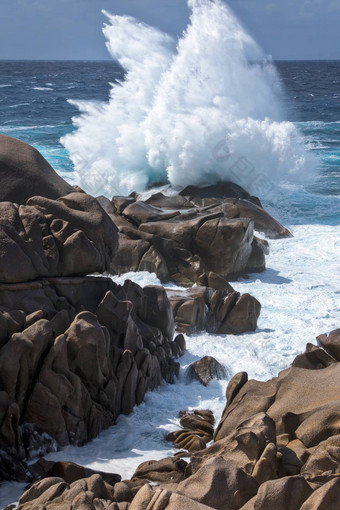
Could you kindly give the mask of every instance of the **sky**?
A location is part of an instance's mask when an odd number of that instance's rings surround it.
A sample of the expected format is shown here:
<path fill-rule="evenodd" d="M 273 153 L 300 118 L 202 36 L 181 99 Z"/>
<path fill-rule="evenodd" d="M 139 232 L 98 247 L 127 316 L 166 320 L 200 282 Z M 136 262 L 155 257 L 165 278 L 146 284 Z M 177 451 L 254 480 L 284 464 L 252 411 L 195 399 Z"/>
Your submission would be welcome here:
<path fill-rule="evenodd" d="M 147 23 L 158 27 L 174 36 L 179 35 L 187 25 L 189 13 L 186 0 L 0 0 L 0 59 L 44 59 L 105 60 L 110 58 L 105 46 L 105 41 L 101 30 L 105 18 L 100 10 L 105 9 L 114 14 L 125 14 L 133 16 Z M 340 59 L 340 0 L 229 0 L 228 3 L 266 53 L 276 59 Z"/>

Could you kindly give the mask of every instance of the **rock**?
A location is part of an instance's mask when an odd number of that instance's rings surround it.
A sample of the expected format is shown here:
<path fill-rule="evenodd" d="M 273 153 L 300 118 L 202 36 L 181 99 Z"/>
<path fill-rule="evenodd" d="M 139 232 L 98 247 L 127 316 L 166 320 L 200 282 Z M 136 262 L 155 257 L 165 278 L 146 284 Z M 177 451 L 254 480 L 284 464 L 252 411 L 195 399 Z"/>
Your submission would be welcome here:
<path fill-rule="evenodd" d="M 19 500 L 18 510 L 29 510 L 43 507 L 47 510 L 55 508 L 65 509 L 76 508 L 84 508 L 94 510 L 99 510 L 108 509 L 112 501 L 114 491 L 112 486 L 108 484 L 98 475 L 92 475 L 91 477 L 76 481 L 69 485 L 61 478 L 47 478 L 35 483 Z"/>
<path fill-rule="evenodd" d="M 234 198 L 242 198 L 249 199 L 259 204 L 259 200 L 255 197 L 251 197 L 249 193 L 247 192 L 240 186 L 228 181 L 224 181 L 217 184 L 203 187 L 193 186 L 191 185 L 184 188 L 178 195 L 185 197 L 190 197 L 190 199 L 195 199 L 199 198 L 204 199 L 208 198 L 223 199 L 227 197 Z"/>
<path fill-rule="evenodd" d="M 151 482 L 174 483 L 178 483 L 184 479 L 184 474 L 187 464 L 184 460 L 169 457 L 158 461 L 147 461 L 138 466 L 137 470 L 132 477 L 132 481 L 143 479 Z"/>
<path fill-rule="evenodd" d="M 313 449 L 308 451 L 303 460 L 300 472 L 311 481 L 320 482 L 324 482 L 326 477 L 332 478 L 340 475 L 340 435 L 337 434 L 321 442 Z"/>
<path fill-rule="evenodd" d="M 119 482 L 115 484 L 114 489 L 114 499 L 118 502 L 124 502 L 131 503 L 134 497 L 134 496 L 131 490 L 126 483 L 122 482 Z"/>
<path fill-rule="evenodd" d="M 83 444 L 93 438 L 103 429 L 113 424 L 120 413 L 130 413 L 134 405 L 141 403 L 146 392 L 155 388 L 165 379 L 171 383 L 178 373 L 179 365 L 174 360 L 185 351 L 185 340 L 180 337 L 173 342 L 174 323 L 171 307 L 162 287 L 142 289 L 132 282 L 126 282 L 123 287 L 114 284 L 111 279 L 102 277 L 64 278 L 59 277 L 20 284 L 0 284 L 0 297 L 6 320 L 0 352 L 0 446 L 5 452 L 3 460 L 7 477 L 21 479 L 25 474 L 24 459 L 56 449 L 56 445 Z"/>
<path fill-rule="evenodd" d="M 305 353 L 298 355 L 293 362 L 291 366 L 313 370 L 318 370 L 326 367 L 332 364 L 336 363 L 336 360 L 327 354 L 323 349 L 319 348 L 314 345 L 309 343 L 307 344 Z"/>
<path fill-rule="evenodd" d="M 199 451 L 205 448 L 206 444 L 213 439 L 214 427 L 214 418 L 213 413 L 209 410 L 196 410 L 192 411 L 186 411 L 180 413 L 181 418 L 180 423 L 183 428 L 167 435 L 165 440 L 174 442 L 175 447 L 185 449 L 191 452 Z"/>
<path fill-rule="evenodd" d="M 223 379 L 227 378 L 227 373 L 224 367 L 214 358 L 209 356 L 205 356 L 200 360 L 193 363 L 188 367 L 187 372 L 187 377 L 192 380 L 195 379 L 199 381 L 202 385 L 207 386 L 211 380 L 216 379 Z"/>
<path fill-rule="evenodd" d="M 60 478 L 69 484 L 71 484 L 76 481 L 84 478 L 88 478 L 94 475 L 100 475 L 103 480 L 108 484 L 116 487 L 121 480 L 121 476 L 116 474 L 112 474 L 93 470 L 71 462 L 61 461 L 55 462 L 46 460 L 42 458 L 34 464 L 29 465 L 29 470 L 35 478 Z"/>
<path fill-rule="evenodd" d="M 206 447 L 206 443 L 202 437 L 191 429 L 183 428 L 171 433 L 166 436 L 166 441 L 173 442 L 175 447 L 179 449 L 184 449 L 190 452 L 196 452 L 202 450 Z"/>
<path fill-rule="evenodd" d="M 217 331 L 218 334 L 232 334 L 236 335 L 251 331 L 255 331 L 257 327 L 257 323 L 261 309 L 261 304 L 253 297 L 248 294 L 244 294 L 236 299 L 233 305 L 226 315 Z"/>
<path fill-rule="evenodd" d="M 288 477 L 277 480 L 271 480 L 261 485 L 256 496 L 241 508 L 241 510 L 253 510 L 257 509 L 266 510 L 271 510 L 275 508 L 277 510 L 299 510 L 301 506 L 312 493 L 312 489 L 307 482 L 301 475 L 296 477 Z"/>
<path fill-rule="evenodd" d="M 214 291 L 206 287 L 194 287 L 185 291 L 169 289 L 166 290 L 174 315 L 177 331 L 183 332 L 189 335 L 204 330 L 211 333 L 222 334 L 242 334 L 242 333 L 256 330 L 257 324 L 261 309 L 261 304 L 253 297 L 248 294 L 240 295 L 229 285 L 223 290 L 218 290 Z"/>
<path fill-rule="evenodd" d="M 155 272 L 163 283 L 170 281 L 189 288 L 195 283 L 223 290 L 227 289 L 226 280 L 247 272 L 262 271 L 265 267 L 264 254 L 268 252 L 268 244 L 254 236 L 254 228 L 273 238 L 291 236 L 290 232 L 272 218 L 262 207 L 258 199 L 252 197 L 243 189 L 231 183 L 221 183 L 217 186 L 202 188 L 189 187 L 178 195 L 167 197 L 160 192 L 144 201 L 136 195 L 128 197 L 114 197 L 111 204 L 101 198 L 102 204 L 119 229 L 119 245 L 116 257 L 112 260 L 111 268 L 119 274 L 124 272 L 145 270 Z M 210 193 L 217 193 L 215 198 Z"/>
<path fill-rule="evenodd" d="M 337 510 L 339 505 L 340 495 L 340 478 L 334 478 L 334 479 L 325 484 L 316 490 L 314 492 L 303 504 L 300 510 Z"/>
<path fill-rule="evenodd" d="M 230 380 L 230 381 L 227 387 L 226 395 L 227 403 L 227 407 L 231 405 L 232 402 L 240 390 L 248 380 L 248 374 L 245 372 L 241 372 L 237 374 Z"/>
<path fill-rule="evenodd" d="M 145 485 L 139 490 L 128 510 L 207 510 L 212 510 L 212 508 L 199 503 L 179 494 L 163 489 L 157 488 L 154 492 L 149 485 Z"/>
<path fill-rule="evenodd" d="M 270 473 L 273 478 L 277 478 L 278 464 L 276 453 L 276 436 L 275 425 L 272 419 L 263 413 L 258 413 L 250 417 L 244 416 L 244 421 L 222 438 L 216 439 L 217 433 L 215 436 L 215 442 L 207 449 L 191 455 L 191 467 L 193 474 L 204 464 L 207 459 L 219 457 L 233 463 L 249 475 L 256 473 L 258 480 L 263 480 Z"/>
<path fill-rule="evenodd" d="M 0 251 L 2 263 L 0 270 L 0 282 L 9 283 L 24 282 L 50 276 L 86 275 L 95 272 L 103 272 L 108 269 L 118 247 L 116 227 L 95 199 L 83 193 L 70 193 L 69 195 L 53 200 L 41 197 L 33 197 L 28 200 L 28 205 L 18 205 L 8 202 L 0 202 Z"/>
<path fill-rule="evenodd" d="M 235 510 L 239 508 L 251 498 L 255 495 L 258 489 L 258 483 L 250 476 L 240 469 L 232 462 L 228 462 L 219 457 L 215 457 L 206 461 L 198 471 L 186 480 L 183 481 L 178 485 L 177 492 L 197 502 L 211 506 L 218 510 Z"/>
<path fill-rule="evenodd" d="M 31 146 L 17 139 L 0 134 L 0 172 L 2 185 L 0 195 L 0 201 L 10 202 L 25 205 L 28 199 L 35 196 L 42 196 L 49 199 L 55 200 L 58 198 L 74 191 L 72 187 L 58 175 L 38 151 Z"/>
<path fill-rule="evenodd" d="M 320 346 L 338 362 L 340 361 L 340 329 L 338 329 L 333 331 L 328 334 L 321 335 L 317 337 L 318 342 Z"/>
<path fill-rule="evenodd" d="M 298 438 L 308 447 L 314 446 L 331 436 L 339 433 L 339 426 L 337 418 L 337 411 L 340 388 L 340 365 L 332 364 L 328 367 L 316 371 L 293 367 L 281 372 L 278 378 L 265 383 L 250 381 L 243 385 L 231 404 L 226 409 L 216 435 L 216 439 L 222 438 L 237 426 L 244 417 L 260 412 L 266 412 L 276 423 L 277 435 L 288 434 L 290 438 Z M 328 387 L 331 379 L 332 387 Z M 312 393 L 309 388 L 313 388 Z"/>
<path fill-rule="evenodd" d="M 183 332 L 190 335 L 191 333 L 203 331 L 207 326 L 207 309 L 210 303 L 210 298 L 211 292 L 205 287 L 197 287 L 184 291 L 167 289 L 166 292 L 171 305 L 174 316 L 177 331 Z"/>

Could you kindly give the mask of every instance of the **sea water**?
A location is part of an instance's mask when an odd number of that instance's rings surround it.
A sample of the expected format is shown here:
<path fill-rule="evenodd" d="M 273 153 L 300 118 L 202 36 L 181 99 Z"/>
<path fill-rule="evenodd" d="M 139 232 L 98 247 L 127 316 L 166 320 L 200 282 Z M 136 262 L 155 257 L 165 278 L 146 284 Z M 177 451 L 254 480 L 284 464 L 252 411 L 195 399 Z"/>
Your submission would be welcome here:
<path fill-rule="evenodd" d="M 166 457 L 175 451 L 165 440 L 165 434 L 179 426 L 178 412 L 183 409 L 210 408 L 218 421 L 225 404 L 225 391 L 229 379 L 239 371 L 248 371 L 249 377 L 264 380 L 278 375 L 317 335 L 340 327 L 339 257 L 340 249 L 340 62 L 272 62 L 266 58 L 229 9 L 220 2 L 191 1 L 192 17 L 188 29 L 178 41 L 133 19 L 106 14 L 107 20 L 104 30 L 108 48 L 115 61 L 97 62 L 0 62 L 0 131 L 36 146 L 60 174 L 70 182 L 79 184 L 94 194 L 141 190 L 155 182 L 174 185 L 203 184 L 227 177 L 258 193 L 265 207 L 292 231 L 294 238 L 271 241 L 266 271 L 240 279 L 232 285 L 240 292 L 249 292 L 261 302 L 262 309 L 256 332 L 237 336 L 219 336 L 202 333 L 187 338 L 187 352 L 181 359 L 181 372 L 176 385 L 163 385 L 146 396 L 145 401 L 128 416 L 120 416 L 116 425 L 103 432 L 87 446 L 80 448 L 68 447 L 47 458 L 77 462 L 92 468 L 119 473 L 128 478 L 142 461 Z M 188 383 L 185 374 L 187 366 L 204 355 L 213 355 L 225 366 L 228 376 L 225 381 L 214 381 L 206 388 L 195 382 Z M 137 273 L 112 278 L 119 283 L 129 278 L 142 285 L 158 283 L 156 275 Z M 14 500 L 24 486 L 5 483 L 0 489 L 2 504 Z"/>

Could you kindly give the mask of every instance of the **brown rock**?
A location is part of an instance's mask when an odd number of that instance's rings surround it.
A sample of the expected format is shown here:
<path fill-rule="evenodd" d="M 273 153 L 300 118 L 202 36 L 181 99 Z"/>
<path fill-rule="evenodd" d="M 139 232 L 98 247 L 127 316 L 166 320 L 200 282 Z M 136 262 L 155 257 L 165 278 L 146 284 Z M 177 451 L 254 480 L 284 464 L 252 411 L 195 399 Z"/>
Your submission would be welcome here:
<path fill-rule="evenodd" d="M 183 428 L 171 433 L 166 436 L 166 440 L 174 443 L 174 446 L 179 449 L 184 449 L 190 452 L 196 452 L 202 450 L 206 447 L 206 442 L 202 436 L 197 432 L 187 428 Z"/>
<path fill-rule="evenodd" d="M 14 202 L 18 204 L 25 204 L 28 199 L 34 196 L 40 195 L 54 200 L 58 198 L 74 191 L 72 187 L 58 175 L 38 151 L 31 146 L 17 139 L 0 134 L 0 171 L 2 186 L 1 188 L 0 201 L 7 201 Z"/>
<path fill-rule="evenodd" d="M 169 457 L 158 461 L 148 461 L 141 464 L 137 469 L 132 478 L 132 481 L 140 479 L 154 482 L 169 483 L 178 483 L 184 479 L 184 472 L 187 464 L 184 460 Z"/>
<path fill-rule="evenodd" d="M 322 486 L 313 493 L 302 505 L 300 510 L 337 510 L 339 506 L 340 496 L 340 478 L 335 478 Z"/>
<path fill-rule="evenodd" d="M 202 385 L 207 386 L 211 380 L 216 379 L 224 379 L 227 377 L 227 373 L 223 366 L 215 359 L 209 356 L 205 356 L 200 360 L 193 363 L 188 367 L 187 372 L 187 377 L 192 380 L 195 379 L 199 381 Z"/>
<path fill-rule="evenodd" d="M 297 476 L 295 477 L 288 477 L 277 480 L 271 480 L 261 485 L 256 496 L 242 507 L 241 510 L 253 510 L 257 509 L 266 510 L 299 510 L 304 502 L 313 493 L 312 489 L 307 482 L 302 476 Z"/>
<path fill-rule="evenodd" d="M 332 357 L 338 361 L 340 361 L 340 329 L 338 329 L 333 331 L 328 334 L 321 335 L 317 337 L 318 342 L 320 346 L 324 348 Z"/>
<path fill-rule="evenodd" d="M 222 457 L 215 457 L 206 461 L 199 470 L 188 479 L 183 481 L 178 485 L 177 492 L 200 503 L 209 505 L 218 510 L 235 510 L 239 508 L 246 502 L 255 495 L 258 489 L 258 483 L 250 476 L 240 469 L 231 461 L 227 462 Z"/>
<path fill-rule="evenodd" d="M 94 198 L 82 193 L 71 193 L 65 197 L 54 200 L 41 197 L 29 198 L 27 206 L 21 206 L 8 202 L 0 202 L 0 250 L 2 262 L 0 270 L 0 281 L 8 283 L 23 282 L 47 276 L 84 275 L 94 272 L 103 272 L 108 269 L 117 249 L 117 230 L 114 224 Z"/>
<path fill-rule="evenodd" d="M 165 489 L 157 488 L 154 492 L 149 485 L 144 485 L 138 492 L 128 510 L 207 510 L 212 510 L 212 507 L 201 504 L 186 497 L 176 493 L 171 492 Z"/>

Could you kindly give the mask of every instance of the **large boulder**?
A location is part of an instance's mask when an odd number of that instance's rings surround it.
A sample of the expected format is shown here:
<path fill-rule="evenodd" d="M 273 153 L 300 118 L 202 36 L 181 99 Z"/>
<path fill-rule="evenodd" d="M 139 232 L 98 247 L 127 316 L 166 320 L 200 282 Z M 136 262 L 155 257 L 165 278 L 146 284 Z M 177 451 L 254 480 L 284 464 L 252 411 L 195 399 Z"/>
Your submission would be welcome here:
<path fill-rule="evenodd" d="M 37 150 L 31 146 L 17 139 L 4 135 L 0 135 L 0 176 L 1 182 L 0 201 L 7 201 L 25 205 L 28 199 L 35 196 L 40 196 L 54 200 L 75 190 L 70 185 L 60 177 Z"/>
<path fill-rule="evenodd" d="M 251 196 L 243 189 L 231 183 L 220 183 L 219 185 L 205 188 L 188 187 L 179 194 L 170 196 L 158 193 L 145 200 L 134 193 L 128 197 L 113 197 L 111 202 L 101 196 L 99 200 L 119 229 L 119 245 L 117 254 L 111 265 L 112 270 L 118 273 L 146 270 L 157 274 L 162 282 L 172 281 L 186 287 L 190 287 L 195 283 L 201 283 L 211 273 L 230 279 L 247 272 L 258 272 L 264 270 L 267 250 L 267 243 L 254 235 L 254 229 L 272 238 L 289 237 L 291 233 L 273 218 L 263 209 L 259 200 Z"/>
<path fill-rule="evenodd" d="M 176 290 L 169 288 L 166 291 L 173 310 L 177 330 L 190 335 L 204 330 L 210 333 L 217 334 L 231 334 L 236 335 L 256 330 L 257 324 L 261 309 L 261 304 L 253 297 L 248 294 L 241 295 L 232 288 L 230 284 L 221 279 L 217 282 L 216 277 L 213 283 L 219 284 L 225 288 L 216 290 L 202 286 L 195 287 L 184 290 Z M 208 281 L 211 281 L 213 273 L 209 273 Z"/>
<path fill-rule="evenodd" d="M 226 379 L 228 374 L 225 368 L 214 358 L 210 356 L 205 356 L 199 360 L 192 363 L 189 366 L 186 373 L 188 378 L 191 380 L 197 380 L 204 386 L 208 386 L 210 382 L 214 379 Z"/>
<path fill-rule="evenodd" d="M 117 249 L 117 229 L 95 198 L 85 194 L 75 192 L 55 200 L 39 197 L 30 198 L 25 206 L 9 202 L 0 202 L 0 253 L 1 257 L 0 274 L 0 282 L 11 283 L 24 282 L 47 276 L 85 275 L 96 272 L 103 272 L 108 269 Z"/>

